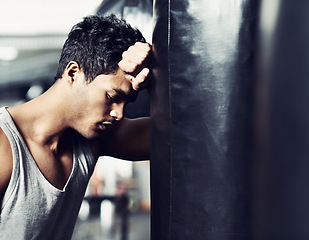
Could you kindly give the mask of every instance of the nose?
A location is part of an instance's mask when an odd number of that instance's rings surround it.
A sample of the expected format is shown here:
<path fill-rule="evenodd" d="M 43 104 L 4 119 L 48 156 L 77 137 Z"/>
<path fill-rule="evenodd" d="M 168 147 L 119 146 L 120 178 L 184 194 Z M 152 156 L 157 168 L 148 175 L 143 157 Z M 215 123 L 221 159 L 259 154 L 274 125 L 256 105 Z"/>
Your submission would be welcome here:
<path fill-rule="evenodd" d="M 119 121 L 123 119 L 123 114 L 124 106 L 122 105 L 117 105 L 119 106 L 115 106 L 111 109 L 110 114 L 110 115 L 114 120 Z"/>

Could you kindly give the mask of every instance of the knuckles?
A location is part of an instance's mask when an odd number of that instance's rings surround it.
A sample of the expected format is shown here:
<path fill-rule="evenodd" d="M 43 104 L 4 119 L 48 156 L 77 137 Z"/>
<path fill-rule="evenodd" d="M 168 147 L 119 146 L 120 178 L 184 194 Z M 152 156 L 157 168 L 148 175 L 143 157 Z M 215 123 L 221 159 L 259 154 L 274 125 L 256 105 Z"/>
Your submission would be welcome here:
<path fill-rule="evenodd" d="M 122 60 L 118 63 L 119 68 L 124 72 L 127 73 L 133 73 L 135 70 L 137 66 L 138 65 L 131 62 L 129 62 Z"/>
<path fill-rule="evenodd" d="M 151 46 L 147 43 L 136 42 L 135 44 L 130 46 L 127 50 L 122 53 L 122 59 L 118 64 L 119 68 L 125 73 L 127 74 L 131 74 L 134 76 L 138 75 L 143 65 L 147 64 L 148 60 L 147 60 L 150 54 L 151 50 Z"/>

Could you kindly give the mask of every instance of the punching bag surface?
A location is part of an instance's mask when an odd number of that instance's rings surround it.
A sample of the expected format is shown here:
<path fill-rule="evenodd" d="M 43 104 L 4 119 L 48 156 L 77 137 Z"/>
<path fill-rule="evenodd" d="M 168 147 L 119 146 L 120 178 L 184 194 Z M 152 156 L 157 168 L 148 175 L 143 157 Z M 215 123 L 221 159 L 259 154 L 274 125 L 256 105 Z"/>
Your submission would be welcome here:
<path fill-rule="evenodd" d="M 154 52 L 153 67 L 153 77 L 151 101 L 152 132 L 151 169 L 152 223 L 151 240 L 234 240 L 247 240 L 249 235 L 250 213 L 250 173 L 252 152 L 251 115 L 252 109 L 253 63 L 255 46 L 254 39 L 257 8 L 255 0 L 203 0 L 199 1 L 187 0 L 156 0 L 154 4 L 154 22 L 153 45 Z"/>
<path fill-rule="evenodd" d="M 287 1 L 279 0 L 273 1 L 263 0 L 262 5 L 262 14 L 260 27 L 261 45 L 260 69 L 261 75 L 258 81 L 261 89 L 258 99 L 262 110 L 265 115 L 263 123 L 259 125 L 261 131 L 259 145 L 262 153 L 257 162 L 259 173 L 259 186 L 255 194 L 260 197 L 256 199 L 255 214 L 257 221 L 255 225 L 255 239 L 272 240 L 286 240 L 295 239 L 304 240 L 309 239 L 309 193 L 308 189 L 309 175 L 309 110 L 308 106 L 309 100 L 309 30 L 308 26 L 309 18 L 309 1 Z"/>

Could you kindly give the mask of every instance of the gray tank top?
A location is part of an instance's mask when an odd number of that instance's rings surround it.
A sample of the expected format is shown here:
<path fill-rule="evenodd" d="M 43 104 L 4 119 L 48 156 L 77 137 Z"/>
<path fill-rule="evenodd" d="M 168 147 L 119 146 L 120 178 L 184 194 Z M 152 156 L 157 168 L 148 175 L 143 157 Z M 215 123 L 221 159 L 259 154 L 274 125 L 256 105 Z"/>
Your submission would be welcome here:
<path fill-rule="evenodd" d="M 0 240 L 62 240 L 71 239 L 75 224 L 88 182 L 93 172 L 96 160 L 93 155 L 88 141 L 77 133 L 73 137 L 73 168 L 70 176 L 63 190 L 58 189 L 48 182 L 39 169 L 24 141 L 17 129 L 10 115 L 5 108 L 0 108 L 0 126 L 6 135 L 10 142 L 13 154 L 13 170 L 9 184 L 0 205 Z"/>

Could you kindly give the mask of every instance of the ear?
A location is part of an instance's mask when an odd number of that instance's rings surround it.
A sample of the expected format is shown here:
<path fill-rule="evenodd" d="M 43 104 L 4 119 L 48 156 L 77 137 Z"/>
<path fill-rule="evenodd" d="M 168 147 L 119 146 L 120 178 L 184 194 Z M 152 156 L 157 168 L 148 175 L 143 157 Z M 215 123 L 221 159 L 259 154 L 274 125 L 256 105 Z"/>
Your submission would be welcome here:
<path fill-rule="evenodd" d="M 64 73 L 65 75 L 66 80 L 70 83 L 72 83 L 76 80 L 77 76 L 81 70 L 81 69 L 78 63 L 74 61 L 70 61 L 67 65 Z"/>

